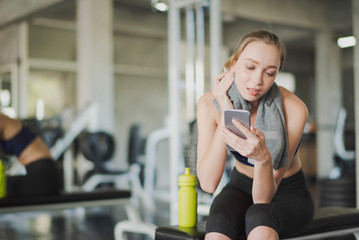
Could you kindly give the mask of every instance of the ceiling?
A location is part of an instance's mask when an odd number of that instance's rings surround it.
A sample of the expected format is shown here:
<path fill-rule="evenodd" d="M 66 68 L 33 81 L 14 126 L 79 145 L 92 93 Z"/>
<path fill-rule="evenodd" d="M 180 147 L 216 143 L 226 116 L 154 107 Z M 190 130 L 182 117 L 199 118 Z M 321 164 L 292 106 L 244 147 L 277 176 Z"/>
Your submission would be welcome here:
<path fill-rule="evenodd" d="M 313 40 L 316 31 L 331 31 L 334 39 L 335 38 L 352 34 L 352 19 L 351 0 L 258 0 L 254 1 L 242 0 L 222 0 L 223 31 L 224 33 L 223 41 L 226 45 L 226 36 L 236 35 L 257 28 L 263 28 L 271 30 L 277 33 L 286 44 L 294 48 L 303 49 L 313 48 Z M 75 22 L 76 20 L 76 1 L 72 0 L 59 0 L 57 4 L 42 10 L 30 14 L 25 18 L 32 19 L 40 17 Z M 126 11 L 134 15 L 138 14 L 139 19 L 144 16 L 144 12 L 147 16 L 150 14 L 160 14 L 151 7 L 151 0 L 114 0 L 115 11 Z M 141 28 L 137 29 L 135 25 L 128 26 L 141 32 Z M 164 19 L 166 19 L 167 13 L 161 13 Z M 208 20 L 208 10 L 206 15 Z"/>

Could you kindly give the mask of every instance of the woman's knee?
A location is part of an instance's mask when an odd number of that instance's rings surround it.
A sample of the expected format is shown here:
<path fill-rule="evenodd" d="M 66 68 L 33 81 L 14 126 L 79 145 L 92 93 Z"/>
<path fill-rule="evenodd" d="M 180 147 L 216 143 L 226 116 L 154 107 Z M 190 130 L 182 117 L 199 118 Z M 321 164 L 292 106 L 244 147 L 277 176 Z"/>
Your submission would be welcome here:
<path fill-rule="evenodd" d="M 269 232 L 270 233 L 272 229 L 276 234 L 277 235 L 278 228 L 278 224 L 275 219 L 272 209 L 273 206 L 270 204 L 253 204 L 247 211 L 245 217 L 245 227 L 247 237 L 254 229 L 256 229 L 257 233 L 265 233 Z"/>
<path fill-rule="evenodd" d="M 278 233 L 272 228 L 265 226 L 259 226 L 255 228 L 248 234 L 248 240 L 262 239 L 271 240 L 278 240 L 279 238 Z"/>
<path fill-rule="evenodd" d="M 207 233 L 205 236 L 205 240 L 231 240 L 230 238 L 223 234 L 216 232 L 209 232 L 211 233 Z"/>

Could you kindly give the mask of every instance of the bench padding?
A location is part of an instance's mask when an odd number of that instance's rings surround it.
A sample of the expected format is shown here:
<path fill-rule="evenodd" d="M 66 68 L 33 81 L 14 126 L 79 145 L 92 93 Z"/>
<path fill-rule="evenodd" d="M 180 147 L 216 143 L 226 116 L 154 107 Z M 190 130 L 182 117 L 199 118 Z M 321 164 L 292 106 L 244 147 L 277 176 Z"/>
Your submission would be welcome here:
<path fill-rule="evenodd" d="M 353 228 L 359 228 L 359 209 L 352 208 L 334 207 L 326 207 L 324 208 L 319 208 L 316 210 L 314 219 L 310 225 L 305 232 L 296 235 L 293 237 L 308 235 L 319 234 L 319 233 L 335 231 Z"/>
<path fill-rule="evenodd" d="M 359 209 L 352 208 L 334 207 L 316 208 L 315 216 L 312 222 L 308 228 L 304 231 L 299 234 L 286 239 L 288 239 L 331 232 L 334 232 L 344 230 L 357 229 L 358 231 L 359 225 Z M 158 227 L 156 230 L 156 235 L 155 240 L 203 240 L 205 233 L 205 222 L 201 222 L 194 228 L 181 228 L 177 226 Z"/>
<path fill-rule="evenodd" d="M 131 192 L 126 190 L 122 191 L 118 190 L 110 190 L 106 191 L 80 192 L 63 193 L 58 195 L 44 196 L 35 196 L 17 197 L 5 198 L 0 200 L 0 212 L 11 212 L 42 209 L 65 208 L 80 206 L 98 205 L 115 204 L 120 200 L 125 199 L 129 199 L 131 196 Z"/>

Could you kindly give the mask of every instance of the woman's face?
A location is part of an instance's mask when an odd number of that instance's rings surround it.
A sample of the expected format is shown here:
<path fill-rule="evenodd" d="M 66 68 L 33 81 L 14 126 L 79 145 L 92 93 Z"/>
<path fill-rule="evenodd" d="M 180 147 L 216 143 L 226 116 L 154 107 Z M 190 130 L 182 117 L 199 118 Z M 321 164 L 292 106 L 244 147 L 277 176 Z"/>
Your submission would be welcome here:
<path fill-rule="evenodd" d="M 253 102 L 258 101 L 260 97 L 264 95 L 269 89 L 272 85 L 274 81 L 279 70 L 280 64 L 280 53 L 276 46 L 271 44 L 267 44 L 261 41 L 253 41 L 246 46 L 235 63 L 234 65 L 235 75 L 235 80 L 239 91 L 244 98 L 248 101 Z"/>

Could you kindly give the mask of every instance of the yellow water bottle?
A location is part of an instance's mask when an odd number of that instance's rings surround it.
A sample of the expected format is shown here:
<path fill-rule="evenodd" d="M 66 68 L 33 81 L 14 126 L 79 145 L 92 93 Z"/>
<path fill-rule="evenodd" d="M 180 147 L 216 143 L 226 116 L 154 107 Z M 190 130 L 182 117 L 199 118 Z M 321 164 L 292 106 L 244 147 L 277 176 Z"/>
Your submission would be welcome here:
<path fill-rule="evenodd" d="M 6 168 L 2 161 L 1 160 L 0 158 L 0 199 L 6 197 Z"/>
<path fill-rule="evenodd" d="M 190 173 L 190 168 L 185 168 L 185 173 L 179 176 L 179 184 L 180 188 L 178 194 L 178 217 L 180 227 L 192 227 L 196 226 L 197 222 L 197 193 L 195 188 L 196 184 L 196 176 Z"/>

